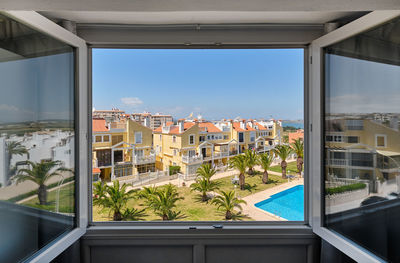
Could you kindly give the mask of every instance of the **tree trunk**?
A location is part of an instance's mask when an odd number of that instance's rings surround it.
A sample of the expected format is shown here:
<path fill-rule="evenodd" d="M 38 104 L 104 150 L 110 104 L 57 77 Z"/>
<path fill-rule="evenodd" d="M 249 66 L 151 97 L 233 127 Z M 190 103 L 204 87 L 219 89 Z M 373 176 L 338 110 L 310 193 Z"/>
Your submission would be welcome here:
<path fill-rule="evenodd" d="M 120 212 L 119 211 L 115 211 L 113 216 L 113 220 L 116 221 L 121 221 L 122 220 L 122 216 Z"/>
<path fill-rule="evenodd" d="M 205 202 L 207 201 L 208 197 L 207 198 L 207 194 L 205 191 L 202 196 L 202 201 Z"/>
<path fill-rule="evenodd" d="M 163 221 L 167 221 L 168 219 L 168 218 L 167 214 L 163 214 L 162 219 Z"/>
<path fill-rule="evenodd" d="M 249 168 L 248 171 L 249 176 L 250 175 L 253 175 L 254 173 L 253 168 Z"/>
<path fill-rule="evenodd" d="M 303 162 L 303 158 L 299 157 L 298 159 L 297 157 L 297 167 L 299 175 L 301 176 Z"/>
<path fill-rule="evenodd" d="M 262 182 L 265 184 L 269 183 L 268 182 L 268 172 L 266 169 L 263 174 Z"/>
<path fill-rule="evenodd" d="M 41 184 L 38 189 L 38 197 L 40 205 L 45 205 L 47 202 L 47 186 L 43 184 Z"/>
<path fill-rule="evenodd" d="M 225 219 L 228 220 L 232 219 L 232 212 L 228 210 L 227 212 L 226 210 L 226 214 Z"/>
<path fill-rule="evenodd" d="M 241 173 L 239 176 L 239 181 L 240 189 L 242 190 L 246 189 L 244 188 L 245 184 L 245 178 L 244 174 Z"/>
<path fill-rule="evenodd" d="M 282 161 L 281 163 L 282 173 L 282 177 L 283 179 L 287 179 L 286 173 L 287 163 L 286 161 Z"/>

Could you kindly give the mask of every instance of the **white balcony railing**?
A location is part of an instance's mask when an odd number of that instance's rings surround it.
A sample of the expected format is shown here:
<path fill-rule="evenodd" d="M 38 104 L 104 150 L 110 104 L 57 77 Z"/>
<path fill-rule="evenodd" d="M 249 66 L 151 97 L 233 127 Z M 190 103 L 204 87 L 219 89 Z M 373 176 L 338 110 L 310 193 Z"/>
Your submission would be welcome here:
<path fill-rule="evenodd" d="M 329 165 L 344 166 L 346 166 L 348 163 L 346 159 L 329 159 L 328 162 Z"/>
<path fill-rule="evenodd" d="M 203 156 L 201 155 L 197 155 L 199 156 L 182 156 L 182 162 L 187 163 L 198 163 L 203 162 Z"/>
<path fill-rule="evenodd" d="M 149 154 L 151 155 L 143 156 L 136 156 L 138 155 L 133 156 L 133 164 L 139 165 L 137 164 L 143 164 L 154 163 L 155 161 L 155 154 Z"/>

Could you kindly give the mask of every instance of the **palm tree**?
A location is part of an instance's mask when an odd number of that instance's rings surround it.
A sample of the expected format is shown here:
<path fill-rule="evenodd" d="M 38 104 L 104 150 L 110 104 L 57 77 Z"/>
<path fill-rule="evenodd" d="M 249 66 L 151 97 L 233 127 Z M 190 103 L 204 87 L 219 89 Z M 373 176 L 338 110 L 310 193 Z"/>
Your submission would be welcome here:
<path fill-rule="evenodd" d="M 256 165 L 258 161 L 258 157 L 255 151 L 250 149 L 245 152 L 246 162 L 246 164 L 248 168 L 248 173 L 249 175 L 253 175 L 254 171 L 253 170 L 254 166 Z"/>
<path fill-rule="evenodd" d="M 245 155 L 238 155 L 229 160 L 229 167 L 237 169 L 239 172 L 239 181 L 240 189 L 243 190 L 244 190 L 245 184 L 245 172 L 247 167 L 247 163 Z"/>
<path fill-rule="evenodd" d="M 245 203 L 243 204 L 247 204 L 246 201 L 239 199 L 235 197 L 235 193 L 233 190 L 228 192 L 221 191 L 221 195 L 216 196 L 212 201 L 212 203 L 218 206 L 218 209 L 226 211 L 225 212 L 225 219 L 228 220 L 232 219 L 233 215 L 233 212 L 234 208 L 239 208 L 237 209 L 242 210 L 242 208 L 240 204 Z"/>
<path fill-rule="evenodd" d="M 19 155 L 28 154 L 28 152 L 26 148 L 21 143 L 21 142 L 12 141 L 7 143 L 6 144 L 7 151 L 8 157 L 8 178 L 11 178 L 12 176 L 11 161 L 13 155 Z"/>
<path fill-rule="evenodd" d="M 286 160 L 289 156 L 292 151 L 292 149 L 287 145 L 277 145 L 274 150 L 274 153 L 278 155 L 282 161 L 281 162 L 282 174 L 282 178 L 285 179 L 287 178 L 286 173 L 287 164 Z"/>
<path fill-rule="evenodd" d="M 40 205 L 45 205 L 47 202 L 47 187 L 45 183 L 52 177 L 61 175 L 60 172 L 71 171 L 72 170 L 62 167 L 55 168 L 61 165 L 61 161 L 48 161 L 39 163 L 35 163 L 27 160 L 27 163 L 30 167 L 30 169 L 19 169 L 17 174 L 13 177 L 17 184 L 21 182 L 27 181 L 31 181 L 39 185 L 38 191 L 37 193 Z"/>
<path fill-rule="evenodd" d="M 127 190 L 128 184 L 123 184 L 121 187 L 118 180 L 114 180 L 112 185 L 103 184 L 102 182 L 98 182 L 94 184 L 93 195 L 93 203 L 104 208 L 108 208 L 113 214 L 113 220 L 118 221 L 130 219 L 131 220 L 137 220 L 141 219 L 144 215 L 144 210 L 139 210 L 134 208 L 130 209 L 128 208 L 124 209 L 126 205 L 129 200 L 134 198 L 134 194 L 137 190 Z"/>
<path fill-rule="evenodd" d="M 265 154 L 260 154 L 259 163 L 260 164 L 264 171 L 262 179 L 262 181 L 265 184 L 269 183 L 268 182 L 268 170 L 270 167 L 274 159 L 273 155 L 268 153 L 263 153 Z"/>
<path fill-rule="evenodd" d="M 208 192 L 217 190 L 219 187 L 219 183 L 215 181 L 211 181 L 211 177 L 216 174 L 216 170 L 209 164 L 203 164 L 202 166 L 198 168 L 196 172 L 197 174 L 196 182 L 191 185 L 191 191 L 197 191 L 201 192 L 201 198 L 202 202 L 206 202 L 208 199 L 207 194 Z"/>
<path fill-rule="evenodd" d="M 304 152 L 304 144 L 303 142 L 300 138 L 295 140 L 294 141 L 291 145 L 292 148 L 297 157 L 297 169 L 300 176 L 302 171 L 304 160 L 303 162 Z"/>
<path fill-rule="evenodd" d="M 147 205 L 154 210 L 155 213 L 161 217 L 163 221 L 168 220 L 173 220 L 177 219 L 184 218 L 180 211 L 176 211 L 172 210 L 176 207 L 176 202 L 185 198 L 180 197 L 175 186 L 171 184 L 169 184 L 158 188 L 153 194 L 148 196 Z"/>

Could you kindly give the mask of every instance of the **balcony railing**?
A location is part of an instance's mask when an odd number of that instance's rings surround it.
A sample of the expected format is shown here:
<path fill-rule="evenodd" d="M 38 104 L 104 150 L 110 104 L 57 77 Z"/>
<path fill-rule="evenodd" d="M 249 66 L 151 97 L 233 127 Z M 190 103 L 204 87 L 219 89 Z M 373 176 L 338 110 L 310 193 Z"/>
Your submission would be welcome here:
<path fill-rule="evenodd" d="M 201 155 L 197 155 L 199 156 L 182 156 L 182 162 L 187 163 L 198 163 L 203 162 L 203 156 Z"/>
<path fill-rule="evenodd" d="M 329 159 L 328 161 L 328 165 L 343 166 L 347 166 L 348 164 L 348 160 L 346 159 Z"/>
<path fill-rule="evenodd" d="M 133 156 L 133 164 L 139 165 L 137 164 L 143 164 L 154 163 L 155 161 L 155 154 L 149 154 L 151 155 L 143 156 L 136 156 L 138 155 Z"/>

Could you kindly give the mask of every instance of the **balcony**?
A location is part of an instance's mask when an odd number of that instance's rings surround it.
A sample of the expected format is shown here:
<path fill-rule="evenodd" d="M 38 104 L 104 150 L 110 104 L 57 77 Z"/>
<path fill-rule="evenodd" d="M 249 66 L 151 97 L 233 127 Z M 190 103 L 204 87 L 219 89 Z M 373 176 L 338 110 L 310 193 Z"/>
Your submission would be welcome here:
<path fill-rule="evenodd" d="M 133 156 L 133 164 L 138 165 L 151 163 L 155 163 L 155 154 L 149 154 L 151 155 L 143 156 L 136 156 L 138 155 Z"/>
<path fill-rule="evenodd" d="M 195 163 L 199 163 L 203 162 L 203 156 L 201 155 L 197 156 L 182 156 L 182 162 L 185 163 L 190 164 Z"/>
<path fill-rule="evenodd" d="M 337 166 L 347 166 L 348 164 L 348 160 L 346 159 L 329 159 L 328 161 L 327 159 L 328 165 Z"/>

